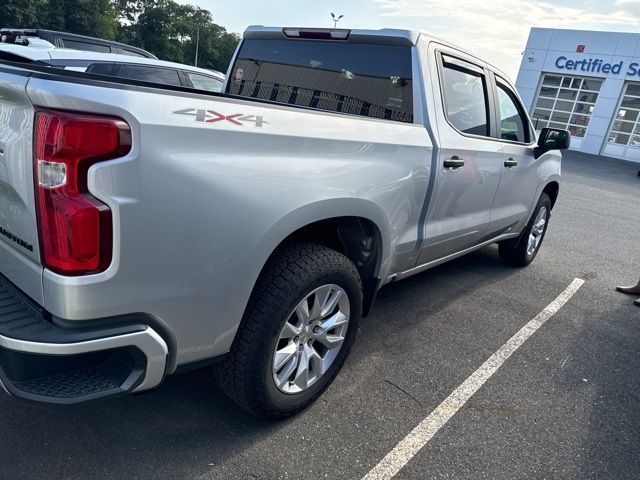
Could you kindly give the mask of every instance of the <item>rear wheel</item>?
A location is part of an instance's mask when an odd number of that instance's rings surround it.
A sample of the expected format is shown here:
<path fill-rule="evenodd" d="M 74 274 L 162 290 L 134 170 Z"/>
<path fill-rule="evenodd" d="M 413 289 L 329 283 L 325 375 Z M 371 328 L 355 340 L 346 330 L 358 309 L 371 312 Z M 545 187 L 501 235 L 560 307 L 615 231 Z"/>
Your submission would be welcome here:
<path fill-rule="evenodd" d="M 549 221 L 551 212 L 551 200 L 547 194 L 543 193 L 540 198 L 526 227 L 517 242 L 510 241 L 499 244 L 499 253 L 502 260 L 506 263 L 515 266 L 525 266 L 531 263 L 536 256 L 541 246 L 545 236 Z"/>
<path fill-rule="evenodd" d="M 216 369 L 216 375 L 223 390 L 238 404 L 256 416 L 271 418 L 291 415 L 303 409 L 317 399 L 333 380 L 345 362 L 355 338 L 361 313 L 362 291 L 360 277 L 353 263 L 345 256 L 326 247 L 310 243 L 298 243 L 282 249 L 273 256 L 260 276 L 229 354 Z"/>

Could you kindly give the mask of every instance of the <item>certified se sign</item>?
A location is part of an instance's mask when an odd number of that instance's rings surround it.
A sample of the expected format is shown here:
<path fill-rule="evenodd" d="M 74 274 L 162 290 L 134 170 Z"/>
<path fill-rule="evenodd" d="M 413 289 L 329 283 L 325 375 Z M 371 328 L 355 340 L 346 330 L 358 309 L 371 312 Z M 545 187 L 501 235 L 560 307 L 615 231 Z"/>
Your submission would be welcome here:
<path fill-rule="evenodd" d="M 625 61 L 613 63 L 609 63 L 599 58 L 579 59 L 580 60 L 570 59 L 565 56 L 559 56 L 555 61 L 555 65 L 558 69 L 562 70 L 619 75 L 623 73 L 628 76 L 640 76 L 640 63 L 636 62 L 632 62 L 625 66 Z"/>

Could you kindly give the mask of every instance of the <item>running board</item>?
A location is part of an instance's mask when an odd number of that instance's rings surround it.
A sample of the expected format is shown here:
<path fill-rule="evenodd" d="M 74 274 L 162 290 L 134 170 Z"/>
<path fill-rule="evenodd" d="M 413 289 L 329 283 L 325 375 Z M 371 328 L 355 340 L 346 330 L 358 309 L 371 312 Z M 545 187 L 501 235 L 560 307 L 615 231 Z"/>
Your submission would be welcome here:
<path fill-rule="evenodd" d="M 461 251 L 420 265 L 399 273 L 388 276 L 384 284 L 403 279 L 430 269 L 454 259 L 458 258 L 481 248 L 497 242 L 518 237 L 521 232 L 512 232 L 514 233 L 503 234 L 492 238 L 474 246 Z"/>

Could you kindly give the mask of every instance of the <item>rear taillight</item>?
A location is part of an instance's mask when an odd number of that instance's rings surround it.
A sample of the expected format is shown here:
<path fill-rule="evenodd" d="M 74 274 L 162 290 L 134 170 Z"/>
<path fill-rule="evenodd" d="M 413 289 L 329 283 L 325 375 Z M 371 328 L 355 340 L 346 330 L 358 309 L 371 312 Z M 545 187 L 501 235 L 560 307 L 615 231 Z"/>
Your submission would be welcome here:
<path fill-rule="evenodd" d="M 129 126 L 121 119 L 103 116 L 70 112 L 38 109 L 35 115 L 34 142 L 34 169 L 39 237 L 42 264 L 53 271 L 66 275 L 78 275 L 96 273 L 104 270 L 110 265 L 112 254 L 112 220 L 110 208 L 88 192 L 87 175 L 90 166 L 98 162 L 127 155 L 131 148 L 131 135 Z"/>

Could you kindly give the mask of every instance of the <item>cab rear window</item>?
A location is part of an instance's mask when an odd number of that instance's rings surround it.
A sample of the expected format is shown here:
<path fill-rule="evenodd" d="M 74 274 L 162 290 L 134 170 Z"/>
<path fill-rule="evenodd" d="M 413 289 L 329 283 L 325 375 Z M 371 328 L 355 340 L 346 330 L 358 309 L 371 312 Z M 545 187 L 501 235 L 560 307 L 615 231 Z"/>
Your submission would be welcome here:
<path fill-rule="evenodd" d="M 229 94 L 299 106 L 404 122 L 413 122 L 413 97 L 411 48 L 407 47 L 310 40 L 256 40 L 248 39 L 243 42 L 233 67 L 227 90 Z"/>

